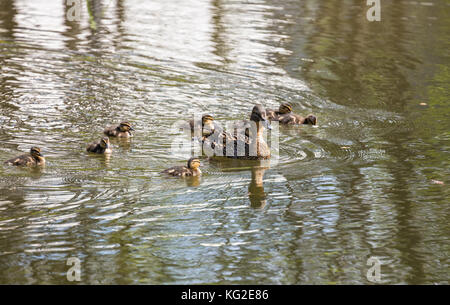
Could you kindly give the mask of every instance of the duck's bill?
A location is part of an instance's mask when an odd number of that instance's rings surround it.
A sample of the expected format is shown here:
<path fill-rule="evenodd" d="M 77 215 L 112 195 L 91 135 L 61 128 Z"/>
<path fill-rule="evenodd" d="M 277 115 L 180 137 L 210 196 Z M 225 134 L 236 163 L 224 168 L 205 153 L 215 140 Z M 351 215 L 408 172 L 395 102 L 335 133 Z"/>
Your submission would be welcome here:
<path fill-rule="evenodd" d="M 135 131 L 136 130 L 132 127 L 131 126 L 129 130 L 131 131 Z"/>

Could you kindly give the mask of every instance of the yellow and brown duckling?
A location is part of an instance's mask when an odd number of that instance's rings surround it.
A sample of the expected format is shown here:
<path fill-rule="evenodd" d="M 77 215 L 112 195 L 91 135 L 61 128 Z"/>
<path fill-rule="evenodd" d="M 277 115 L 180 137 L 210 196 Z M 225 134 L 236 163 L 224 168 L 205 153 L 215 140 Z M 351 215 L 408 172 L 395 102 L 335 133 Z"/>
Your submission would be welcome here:
<path fill-rule="evenodd" d="M 125 122 L 121 122 L 118 126 L 111 126 L 107 128 L 104 130 L 104 134 L 108 136 L 113 137 L 125 138 L 132 137 L 132 135 L 131 131 L 134 131 L 134 129 L 129 122 L 123 121 Z"/>
<path fill-rule="evenodd" d="M 199 168 L 201 164 L 199 159 L 194 157 L 189 159 L 187 163 L 187 167 L 185 166 L 178 166 L 172 167 L 161 172 L 162 173 L 167 174 L 173 176 L 178 176 L 182 177 L 189 176 L 199 176 L 201 175 L 201 171 Z"/>
<path fill-rule="evenodd" d="M 6 164 L 17 166 L 40 166 L 45 165 L 45 159 L 41 152 L 40 148 L 36 147 L 31 147 L 30 152 L 29 154 L 24 154 L 6 161 L 5 160 L 5 164 Z"/>
<path fill-rule="evenodd" d="M 279 118 L 279 122 L 284 125 L 294 125 L 305 124 L 316 125 L 317 123 L 317 118 L 313 114 L 309 114 L 307 117 L 303 117 L 299 115 L 293 113 L 290 113 L 282 115 Z"/>
<path fill-rule="evenodd" d="M 202 130 L 202 137 L 206 137 L 210 135 L 214 132 L 215 127 L 214 123 L 214 119 L 211 115 L 207 114 L 203 115 L 202 116 L 201 126 Z M 194 136 L 195 132 L 195 124 L 194 119 L 193 119 L 189 121 L 189 123 L 191 131 L 191 135 Z"/>
<path fill-rule="evenodd" d="M 283 103 L 279 106 L 279 110 L 269 109 L 266 110 L 267 118 L 272 121 L 278 121 L 281 115 L 287 114 L 292 112 L 292 106 L 288 103 Z"/>
<path fill-rule="evenodd" d="M 100 154 L 108 154 L 112 153 L 112 150 L 110 146 L 110 142 L 108 137 L 103 137 L 101 140 L 90 144 L 87 148 L 86 150 L 89 152 Z"/>

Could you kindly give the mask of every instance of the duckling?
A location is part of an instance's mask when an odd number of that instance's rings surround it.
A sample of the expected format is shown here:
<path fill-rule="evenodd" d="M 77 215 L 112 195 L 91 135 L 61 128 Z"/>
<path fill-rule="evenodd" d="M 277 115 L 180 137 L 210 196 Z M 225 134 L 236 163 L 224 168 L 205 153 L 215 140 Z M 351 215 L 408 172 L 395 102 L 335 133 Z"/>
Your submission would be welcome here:
<path fill-rule="evenodd" d="M 315 115 L 310 114 L 306 117 L 303 117 L 299 115 L 291 113 L 286 114 L 282 115 L 279 118 L 279 122 L 282 124 L 286 125 L 303 124 L 307 124 L 316 125 L 317 123 L 317 119 Z"/>
<path fill-rule="evenodd" d="M 36 147 L 31 147 L 30 152 L 30 154 L 27 154 L 21 155 L 15 158 L 5 161 L 5 164 L 13 165 L 18 166 L 41 166 L 45 164 L 45 159 L 41 152 L 40 148 Z"/>
<path fill-rule="evenodd" d="M 103 137 L 101 140 L 90 144 L 87 148 L 86 150 L 89 152 L 91 152 L 101 154 L 109 154 L 113 151 L 112 150 L 110 146 L 110 142 L 108 137 Z"/>
<path fill-rule="evenodd" d="M 134 129 L 129 122 L 123 121 L 125 122 L 121 122 L 118 126 L 111 126 L 107 128 L 104 130 L 104 134 L 111 137 L 127 138 L 133 136 L 131 132 L 132 131 L 134 131 Z"/>
<path fill-rule="evenodd" d="M 214 119 L 211 115 L 207 114 L 206 114 L 202 116 L 202 137 L 206 137 L 210 135 L 214 132 L 215 127 L 214 123 Z M 195 127 L 194 124 L 194 119 L 193 119 L 189 121 L 189 123 L 191 131 L 191 135 L 194 136 Z"/>
<path fill-rule="evenodd" d="M 189 159 L 187 163 L 187 167 L 183 166 L 176 166 L 165 170 L 160 173 L 162 173 L 167 174 L 173 176 L 179 176 L 183 177 L 188 176 L 197 176 L 201 175 L 201 171 L 199 168 L 201 164 L 199 159 L 194 157 Z"/>
<path fill-rule="evenodd" d="M 279 109 L 278 110 L 268 109 L 266 110 L 267 118 L 272 121 L 278 121 L 280 116 L 286 114 L 291 113 L 292 111 L 292 106 L 288 103 L 282 103 L 279 107 Z"/>
<path fill-rule="evenodd" d="M 256 105 L 252 110 L 250 121 L 241 121 L 236 124 L 235 125 L 234 133 L 232 134 L 223 131 L 221 134 L 223 138 L 223 143 L 212 137 L 205 138 L 205 142 L 217 151 L 217 148 L 225 157 L 249 160 L 261 160 L 270 158 L 270 149 L 263 138 L 263 133 L 264 127 L 271 129 L 271 127 L 267 119 L 266 111 L 262 105 Z M 252 122 L 256 123 L 256 136 L 250 136 L 248 131 L 252 129 Z M 238 134 L 236 130 L 244 130 L 246 134 Z"/>

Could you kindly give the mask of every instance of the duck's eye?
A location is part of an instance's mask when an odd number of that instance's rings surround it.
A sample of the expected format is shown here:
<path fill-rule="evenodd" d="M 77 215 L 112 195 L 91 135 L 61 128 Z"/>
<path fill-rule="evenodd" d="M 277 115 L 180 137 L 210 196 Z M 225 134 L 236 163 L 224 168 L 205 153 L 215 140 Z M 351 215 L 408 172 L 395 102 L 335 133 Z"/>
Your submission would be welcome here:
<path fill-rule="evenodd" d="M 38 149 L 32 149 L 31 152 L 32 155 L 36 155 L 41 156 L 40 150 Z"/>

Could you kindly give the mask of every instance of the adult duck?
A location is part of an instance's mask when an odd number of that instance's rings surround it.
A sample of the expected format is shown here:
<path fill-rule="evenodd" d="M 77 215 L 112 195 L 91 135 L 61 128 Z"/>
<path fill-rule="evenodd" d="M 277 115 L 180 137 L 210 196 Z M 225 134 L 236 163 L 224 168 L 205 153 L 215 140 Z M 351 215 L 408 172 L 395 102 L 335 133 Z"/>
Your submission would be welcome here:
<path fill-rule="evenodd" d="M 268 121 L 265 109 L 262 105 L 255 105 L 252 110 L 249 120 L 240 121 L 234 125 L 234 129 L 232 133 L 223 131 L 218 132 L 216 131 L 204 140 L 204 147 L 211 147 L 214 151 L 214 156 L 222 156 L 230 158 L 249 160 L 261 160 L 270 158 L 270 149 L 264 139 L 263 134 L 264 128 L 272 129 Z"/>

